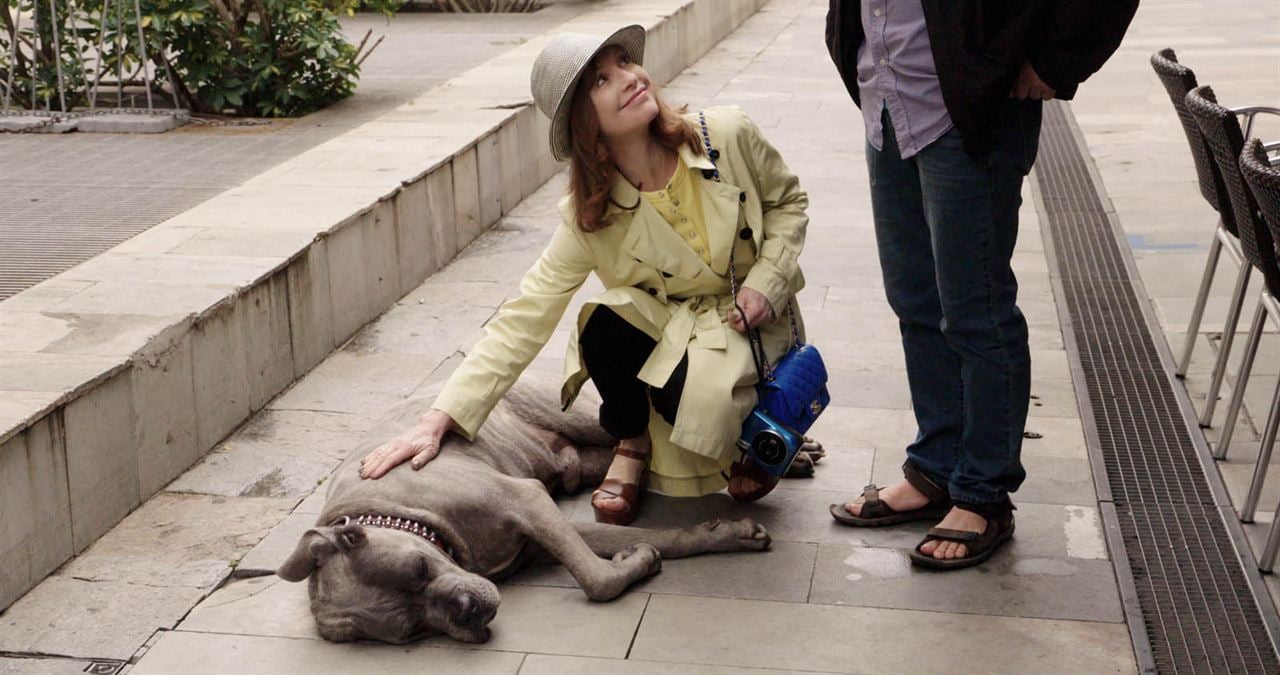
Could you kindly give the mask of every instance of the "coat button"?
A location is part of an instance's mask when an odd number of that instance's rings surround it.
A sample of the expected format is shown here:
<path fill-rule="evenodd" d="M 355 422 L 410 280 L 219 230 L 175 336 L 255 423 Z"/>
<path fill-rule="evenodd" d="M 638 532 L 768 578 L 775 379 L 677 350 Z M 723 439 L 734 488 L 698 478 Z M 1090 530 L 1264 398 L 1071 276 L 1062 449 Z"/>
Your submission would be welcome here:
<path fill-rule="evenodd" d="M 716 149 L 711 149 L 709 153 L 709 157 L 713 162 L 719 160 L 720 156 L 720 152 Z"/>
<path fill-rule="evenodd" d="M 739 198 L 740 202 L 745 202 L 747 199 L 747 194 L 744 192 L 740 192 Z"/>
<path fill-rule="evenodd" d="M 709 180 L 715 177 L 715 170 L 711 169 L 703 169 L 702 174 L 703 178 Z"/>
<path fill-rule="evenodd" d="M 745 240 L 751 239 L 753 233 L 751 227 L 745 227 L 740 231 L 739 235 L 740 239 Z"/>
<path fill-rule="evenodd" d="M 663 273 L 662 271 L 662 276 L 665 278 L 672 278 L 673 274 L 664 271 Z"/>
<path fill-rule="evenodd" d="M 657 289 L 653 288 L 648 288 L 648 293 L 652 296 L 656 296 L 657 294 Z"/>

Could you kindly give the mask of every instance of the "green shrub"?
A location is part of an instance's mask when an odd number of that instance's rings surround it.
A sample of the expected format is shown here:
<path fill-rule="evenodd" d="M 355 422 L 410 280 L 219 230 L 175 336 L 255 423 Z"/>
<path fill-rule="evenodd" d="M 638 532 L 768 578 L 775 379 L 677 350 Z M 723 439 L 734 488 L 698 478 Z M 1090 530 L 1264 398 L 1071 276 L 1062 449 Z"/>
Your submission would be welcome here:
<path fill-rule="evenodd" d="M 146 59 L 154 80 L 168 81 L 171 72 L 179 104 L 195 112 L 275 117 L 304 115 L 352 94 L 361 63 L 371 49 L 368 36 L 357 46 L 342 37 L 338 17 L 362 6 L 391 16 L 404 0 L 145 0 L 140 0 Z M 85 102 L 84 89 L 99 77 L 113 81 L 122 72 L 130 84 L 141 79 L 144 60 L 139 57 L 137 19 L 131 2 L 104 0 L 73 1 L 75 29 L 63 31 L 63 77 L 76 102 L 68 101 L 68 107 Z M 29 16 L 33 0 L 0 0 L 5 31 L 0 37 L 0 80 L 7 78 L 9 69 L 15 73 L 14 96 L 25 107 L 30 106 L 32 72 L 35 76 L 37 101 L 43 101 L 57 85 L 51 46 L 31 59 L 29 47 L 34 27 L 25 25 L 19 35 L 27 47 L 12 64 L 8 39 L 18 7 Z M 102 40 L 101 60 L 90 59 L 100 73 L 79 67 Z M 47 16 L 41 16 L 42 44 L 51 43 Z M 54 0 L 65 18 L 68 0 Z M 104 4 L 111 8 L 104 22 L 102 15 Z"/>

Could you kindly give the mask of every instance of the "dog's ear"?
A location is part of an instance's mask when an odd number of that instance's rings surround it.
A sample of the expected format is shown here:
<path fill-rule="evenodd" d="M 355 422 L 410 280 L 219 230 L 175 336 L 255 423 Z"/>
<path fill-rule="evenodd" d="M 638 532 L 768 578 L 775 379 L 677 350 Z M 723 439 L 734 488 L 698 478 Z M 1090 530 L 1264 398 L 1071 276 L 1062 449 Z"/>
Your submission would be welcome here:
<path fill-rule="evenodd" d="M 335 541 L 342 550 L 349 552 L 362 547 L 367 543 L 367 538 L 363 528 L 359 524 L 353 523 L 348 524 L 334 528 L 333 532 Z"/>
<path fill-rule="evenodd" d="M 287 581 L 298 582 L 308 578 L 315 568 L 320 567 L 328 557 L 337 552 L 337 548 L 324 536 L 316 529 L 310 529 L 303 536 L 292 554 L 277 570 L 277 575 Z"/>

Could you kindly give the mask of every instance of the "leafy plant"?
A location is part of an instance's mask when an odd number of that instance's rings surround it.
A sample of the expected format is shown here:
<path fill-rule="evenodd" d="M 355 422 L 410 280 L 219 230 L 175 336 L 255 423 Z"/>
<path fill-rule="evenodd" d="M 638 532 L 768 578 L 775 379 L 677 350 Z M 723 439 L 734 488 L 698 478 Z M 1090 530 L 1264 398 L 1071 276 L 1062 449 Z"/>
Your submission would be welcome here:
<path fill-rule="evenodd" d="M 306 114 L 352 94 L 363 61 L 378 43 L 368 44 L 368 32 L 357 46 L 344 40 L 338 18 L 363 7 L 391 16 L 404 0 L 139 0 L 138 6 L 124 0 L 52 0 L 68 27 L 60 31 L 64 89 L 77 92 L 65 107 L 85 103 L 94 83 L 118 88 L 145 83 L 146 75 L 169 84 L 180 105 L 195 112 L 280 117 Z M 48 100 L 50 108 L 62 108 L 61 101 L 51 101 L 50 92 L 57 90 L 51 12 L 40 10 L 49 0 L 0 0 L 5 33 L 0 34 L 0 81 L 15 80 L 11 94 L 22 107 Z M 19 27 L 22 15 L 38 18 Z M 16 36 L 18 49 L 14 49 L 11 36 Z"/>

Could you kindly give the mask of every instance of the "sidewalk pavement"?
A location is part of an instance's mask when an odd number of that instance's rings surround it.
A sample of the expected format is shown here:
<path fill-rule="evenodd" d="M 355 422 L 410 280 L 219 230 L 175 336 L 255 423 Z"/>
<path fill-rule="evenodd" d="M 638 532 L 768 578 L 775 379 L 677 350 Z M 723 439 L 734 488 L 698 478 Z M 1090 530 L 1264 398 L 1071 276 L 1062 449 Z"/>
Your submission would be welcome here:
<path fill-rule="evenodd" d="M 774 0 L 665 89 L 669 102 L 742 105 L 786 158 L 811 196 L 809 239 L 801 261 L 810 285 L 799 295 L 810 334 L 829 362 L 833 404 L 812 432 L 830 451 L 813 480 L 788 480 L 760 504 L 738 505 L 722 494 L 695 500 L 649 499 L 638 526 L 689 524 L 714 516 L 755 518 L 770 528 L 772 551 L 665 561 L 662 573 L 609 604 L 590 603 L 560 567 L 529 570 L 504 583 L 492 642 L 468 647 L 437 637 L 406 647 L 326 644 L 316 633 L 303 586 L 260 575 L 274 569 L 318 514 L 328 474 L 391 403 L 430 391 L 445 379 L 558 224 L 554 204 L 566 187 L 564 173 L 549 182 L 448 266 L 417 288 L 89 550 L 0 616 L 0 650 L 139 660 L 130 673 L 421 671 L 429 673 L 668 673 L 954 671 L 980 667 L 991 672 L 1133 672 L 1135 663 L 1106 545 L 1034 204 L 1026 190 L 1015 264 L 1033 349 L 1033 404 L 1024 455 L 1030 478 L 1017 496 L 1019 532 L 1012 544 L 981 568 L 943 575 L 915 571 L 905 557 L 928 525 L 862 532 L 832 524 L 826 506 L 853 496 L 867 483 L 895 481 L 914 430 L 895 319 L 884 301 L 871 225 L 860 118 L 838 80 L 821 40 L 826 3 L 819 0 Z M 1084 88 L 1076 112 L 1128 233 L 1150 237 L 1177 216 L 1175 233 L 1204 247 L 1212 220 L 1190 217 L 1198 199 L 1171 110 L 1139 57 L 1225 15 L 1216 7 L 1144 7 L 1115 63 Z M 1140 268 L 1159 306 L 1180 294 L 1155 281 L 1198 275 L 1202 259 L 1176 248 L 1180 255 L 1139 253 Z M 1131 204 L 1122 188 L 1135 160 L 1122 150 L 1140 145 L 1163 148 L 1153 165 L 1183 173 L 1182 188 L 1149 196 L 1162 181 L 1135 186 Z M 1203 80 L 1236 57 L 1272 54 L 1271 46 L 1241 47 L 1226 40 L 1197 40 Z M 235 577 L 206 599 L 166 592 L 147 595 L 147 581 L 162 576 L 194 587 L 234 565 Z M 151 631 L 156 606 L 200 601 L 172 630 Z M 567 320 L 531 367 L 558 373 L 567 335 Z M 1253 15 L 1232 16 L 1240 27 L 1275 18 L 1275 10 L 1240 1 Z M 570 519 L 592 518 L 586 494 L 561 503 Z M 0 658 L 0 672 L 31 666 L 31 661 Z M 84 661 L 48 660 L 41 667 L 79 669 Z M 1175 348 L 1177 323 L 1164 317 Z"/>

